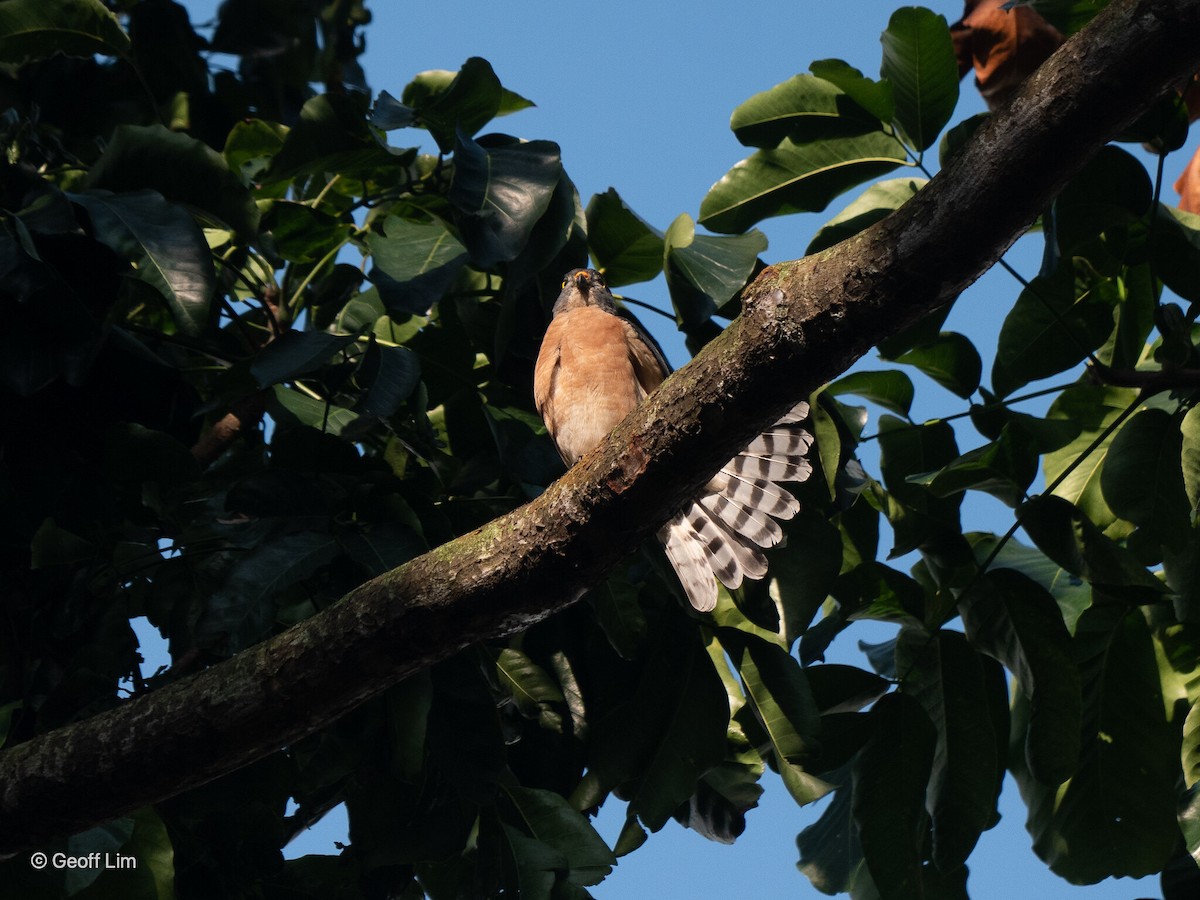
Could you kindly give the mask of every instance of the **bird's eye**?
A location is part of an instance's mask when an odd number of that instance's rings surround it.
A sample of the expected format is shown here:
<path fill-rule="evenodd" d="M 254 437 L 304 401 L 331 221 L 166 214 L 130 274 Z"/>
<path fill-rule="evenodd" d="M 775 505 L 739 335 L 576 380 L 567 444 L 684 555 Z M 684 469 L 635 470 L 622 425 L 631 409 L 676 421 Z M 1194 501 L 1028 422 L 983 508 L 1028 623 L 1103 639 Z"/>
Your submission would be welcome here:
<path fill-rule="evenodd" d="M 561 287 L 565 289 L 569 284 L 570 280 L 565 278 L 562 282 Z"/>

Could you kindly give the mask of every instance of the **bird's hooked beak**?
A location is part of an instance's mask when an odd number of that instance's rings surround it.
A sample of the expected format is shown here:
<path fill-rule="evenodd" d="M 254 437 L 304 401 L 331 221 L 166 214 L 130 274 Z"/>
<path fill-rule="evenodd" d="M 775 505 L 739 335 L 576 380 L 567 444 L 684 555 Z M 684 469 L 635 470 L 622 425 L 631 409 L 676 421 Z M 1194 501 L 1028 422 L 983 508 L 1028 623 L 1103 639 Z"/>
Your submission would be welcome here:
<path fill-rule="evenodd" d="M 586 270 L 576 273 L 575 278 L 576 285 L 582 294 L 587 295 L 590 287 L 590 281 L 589 276 Z"/>

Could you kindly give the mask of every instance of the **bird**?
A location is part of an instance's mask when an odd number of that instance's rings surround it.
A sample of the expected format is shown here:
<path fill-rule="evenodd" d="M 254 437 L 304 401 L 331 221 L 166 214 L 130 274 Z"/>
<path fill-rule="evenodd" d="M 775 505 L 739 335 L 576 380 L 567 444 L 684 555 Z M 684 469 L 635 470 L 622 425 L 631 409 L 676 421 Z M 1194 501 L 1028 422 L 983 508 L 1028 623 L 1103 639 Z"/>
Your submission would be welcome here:
<path fill-rule="evenodd" d="M 600 271 L 579 267 L 566 273 L 534 366 L 534 403 L 564 463 L 570 467 L 590 451 L 665 379 L 672 370 L 657 345 L 632 319 L 623 317 Z M 738 589 L 746 578 L 761 579 L 768 570 L 762 548 L 775 546 L 784 535 L 776 519 L 787 520 L 799 513 L 801 503 L 778 482 L 801 482 L 808 478 L 813 468 L 806 456 L 814 439 L 801 425 L 810 411 L 806 402 L 799 403 L 765 432 L 756 437 L 703 487 L 698 495 L 659 529 L 657 535 L 692 607 L 701 613 L 714 610 L 718 597 L 717 579 L 729 589 Z"/>

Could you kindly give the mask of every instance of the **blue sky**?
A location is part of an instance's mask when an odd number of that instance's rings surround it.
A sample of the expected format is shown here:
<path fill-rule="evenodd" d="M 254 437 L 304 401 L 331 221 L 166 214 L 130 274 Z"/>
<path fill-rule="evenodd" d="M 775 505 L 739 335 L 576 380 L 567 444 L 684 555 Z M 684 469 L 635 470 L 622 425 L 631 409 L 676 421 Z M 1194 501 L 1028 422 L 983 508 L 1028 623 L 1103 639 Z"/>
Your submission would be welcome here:
<path fill-rule="evenodd" d="M 744 99 L 807 69 L 811 61 L 837 56 L 873 76 L 879 71 L 879 35 L 898 3 L 871 0 L 842 4 L 806 0 L 724 3 L 701 0 L 683 5 L 613 0 L 604 4 L 527 0 L 511 3 L 454 0 L 422 5 L 374 0 L 364 63 L 372 90 L 398 94 L 415 73 L 427 69 L 456 69 L 471 55 L 489 59 L 505 86 L 533 100 L 538 106 L 494 123 L 491 130 L 556 141 L 583 201 L 613 185 L 639 215 L 662 230 L 682 211 L 695 216 L 708 187 L 747 152 L 727 128 L 731 110 Z M 747 832 L 733 847 L 713 844 L 671 822 L 591 892 L 597 899 L 742 897 L 761 899 L 821 897 L 795 869 L 795 835 L 818 816 L 820 807 L 799 809 L 772 775 L 760 808 L 749 814 Z M 1024 809 L 1010 780 L 1002 798 L 1003 822 L 983 838 L 972 860 L 971 895 L 975 900 L 1005 900 L 1012 897 L 1112 900 L 1160 896 L 1156 879 L 1074 888 L 1055 877 L 1033 856 L 1024 827 Z M 947 327 L 972 337 L 983 355 L 986 382 L 996 333 L 1019 288 L 1009 275 L 994 269 L 960 300 Z M 851 193 L 822 213 L 768 220 L 759 226 L 769 237 L 768 262 L 800 256 L 813 232 L 850 199 Z M 973 498 L 964 512 L 967 528 L 1003 532 L 1011 523 L 1011 512 L 997 503 Z M 288 855 L 335 851 L 332 841 L 346 839 L 344 818 L 334 816 L 290 847 Z M 917 419 L 962 411 L 966 405 L 928 381 L 918 380 Z M 1008 259 L 1025 275 L 1035 274 L 1041 242 L 1026 238 Z M 866 665 L 852 641 L 880 635 L 854 630 L 832 650 L 831 659 Z M 652 316 L 648 319 L 676 366 L 687 360 L 681 341 Z M 624 815 L 621 803 L 611 800 L 597 822 L 606 839 L 614 840 Z M 631 296 L 670 309 L 664 282 L 625 288 Z M 968 77 L 956 121 L 984 108 Z M 214 0 L 183 0 L 197 23 L 211 17 Z M 952 21 L 961 13 L 961 0 L 933 0 L 926 4 Z M 859 368 L 884 368 L 868 355 Z M 393 144 L 411 138 L 393 133 Z M 863 463 L 877 473 L 867 452 Z"/>

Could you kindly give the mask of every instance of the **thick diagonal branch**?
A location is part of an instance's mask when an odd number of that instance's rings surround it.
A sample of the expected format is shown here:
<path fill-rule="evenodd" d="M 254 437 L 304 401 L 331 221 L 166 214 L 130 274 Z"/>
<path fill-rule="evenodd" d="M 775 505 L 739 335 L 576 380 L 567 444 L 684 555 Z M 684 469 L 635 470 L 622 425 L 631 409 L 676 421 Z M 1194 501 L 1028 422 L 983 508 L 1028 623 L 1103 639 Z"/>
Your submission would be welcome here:
<path fill-rule="evenodd" d="M 955 296 L 994 262 L 1080 167 L 1168 86 L 1200 66 L 1200 0 L 1117 0 L 1085 32 L 1068 42 L 976 136 L 958 159 L 897 213 L 855 238 L 817 256 L 772 267 L 748 291 L 743 314 L 693 362 L 668 381 L 605 442 L 536 501 L 362 586 L 330 609 L 223 664 L 81 723 L 51 733 L 0 753 L 0 849 L 12 850 L 87 827 L 232 771 L 331 722 L 354 705 L 473 642 L 514 632 L 569 605 L 697 489 L 750 437 L 801 397 L 844 370 L 874 344 Z"/>

